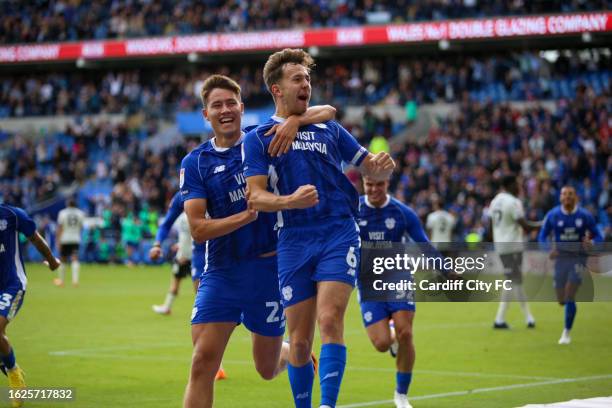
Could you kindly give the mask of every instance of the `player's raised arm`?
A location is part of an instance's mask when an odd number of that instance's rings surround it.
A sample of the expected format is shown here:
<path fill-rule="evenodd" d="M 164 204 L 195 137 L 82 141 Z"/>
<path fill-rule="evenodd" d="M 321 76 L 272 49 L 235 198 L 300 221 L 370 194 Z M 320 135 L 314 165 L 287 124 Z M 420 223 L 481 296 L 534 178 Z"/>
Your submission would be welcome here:
<path fill-rule="evenodd" d="M 190 199 L 184 202 L 184 208 L 188 219 L 192 237 L 196 243 L 201 243 L 230 233 L 253 221 L 257 218 L 257 212 L 246 210 L 236 214 L 224 218 L 214 219 L 205 217 L 206 211 L 207 199 Z"/>
<path fill-rule="evenodd" d="M 56 270 L 61 264 L 60 260 L 55 257 L 52 252 L 44 238 L 37 232 L 39 231 L 35 231 L 32 235 L 27 238 L 36 248 L 40 254 L 44 257 L 49 268 L 52 271 Z"/>
<path fill-rule="evenodd" d="M 268 169 L 270 164 L 270 160 L 258 135 L 256 129 L 245 136 L 243 144 L 243 161 L 248 193 L 248 202 L 249 210 L 271 212 L 292 209 L 303 209 L 311 207 L 319 203 L 318 194 L 315 186 L 309 185 L 300 186 L 293 194 L 281 196 L 272 193 L 267 190 L 268 180 Z"/>
<path fill-rule="evenodd" d="M 551 233 L 553 229 L 553 223 L 551 211 L 550 211 L 545 218 L 545 219 L 538 235 L 538 241 L 541 243 L 546 243 L 548 240 L 548 238 Z"/>
<path fill-rule="evenodd" d="M 38 251 L 45 259 L 50 269 L 53 270 L 57 269 L 61 264 L 59 260 L 53 256 L 52 252 L 45 240 L 36 230 L 36 225 L 32 219 L 21 208 L 12 208 L 17 218 L 17 230 L 25 235 L 31 243 L 32 242 Z"/>
<path fill-rule="evenodd" d="M 369 177 L 377 181 L 386 180 L 390 177 L 395 166 L 394 161 L 388 153 L 382 152 L 375 154 L 370 153 L 363 147 L 356 140 L 348 131 L 338 124 L 335 124 L 337 127 L 338 144 L 343 161 L 359 167 L 363 176 Z"/>
<path fill-rule="evenodd" d="M 311 185 L 302 185 L 293 193 L 289 195 L 280 196 L 267 191 L 267 176 L 262 175 L 258 176 L 253 176 L 246 179 L 249 191 L 248 204 L 250 210 L 258 211 L 273 212 L 284 210 L 309 208 L 319 203 L 318 193 L 315 186 Z"/>
<path fill-rule="evenodd" d="M 172 226 L 183 211 L 183 206 L 182 199 L 179 191 L 173 197 L 169 206 L 166 216 L 160 226 L 156 235 L 154 243 L 149 252 L 149 257 L 153 260 L 158 260 L 161 256 L 161 244 L 166 238 L 171 230 Z"/>
<path fill-rule="evenodd" d="M 184 210 L 187 216 L 192 237 L 196 243 L 201 243 L 228 234 L 253 221 L 258 217 L 255 212 L 247 210 L 222 218 L 206 218 L 207 206 L 208 192 L 204 181 L 197 166 L 198 159 L 190 154 L 183 161 L 181 167 L 181 178 L 180 182 L 181 194 L 183 201 Z"/>
<path fill-rule="evenodd" d="M 268 153 L 274 157 L 288 152 L 292 143 L 295 139 L 299 127 L 311 124 L 326 122 L 335 118 L 336 110 L 333 106 L 328 105 L 315 106 L 309 107 L 303 115 L 290 115 L 284 122 L 276 124 L 269 129 L 265 134 L 266 137 L 275 134 L 268 148 Z"/>
<path fill-rule="evenodd" d="M 587 233 L 586 235 L 586 239 L 591 242 L 601 242 L 603 241 L 603 237 L 597 226 L 595 219 L 592 215 L 588 215 L 586 224 L 587 226 L 587 230 L 590 234 L 590 236 L 589 237 Z"/>

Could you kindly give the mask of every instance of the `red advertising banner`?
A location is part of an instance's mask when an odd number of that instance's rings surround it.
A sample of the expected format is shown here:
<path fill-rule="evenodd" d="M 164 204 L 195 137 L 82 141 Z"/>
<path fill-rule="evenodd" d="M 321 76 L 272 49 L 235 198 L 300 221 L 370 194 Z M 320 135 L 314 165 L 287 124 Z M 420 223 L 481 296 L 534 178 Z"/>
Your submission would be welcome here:
<path fill-rule="evenodd" d="M 81 58 L 90 59 L 122 58 L 202 53 L 241 52 L 282 49 L 288 47 L 335 47 L 452 40 L 487 39 L 518 37 L 536 37 L 589 32 L 612 32 L 612 12 L 594 13 L 566 14 L 539 16 L 511 17 L 400 24 L 381 26 L 366 26 L 342 28 L 307 30 L 270 31 L 246 33 L 204 34 L 200 35 L 78 42 L 70 43 L 26 44 L 0 47 L 0 63 L 11 63 L 41 61 L 69 61 Z"/>

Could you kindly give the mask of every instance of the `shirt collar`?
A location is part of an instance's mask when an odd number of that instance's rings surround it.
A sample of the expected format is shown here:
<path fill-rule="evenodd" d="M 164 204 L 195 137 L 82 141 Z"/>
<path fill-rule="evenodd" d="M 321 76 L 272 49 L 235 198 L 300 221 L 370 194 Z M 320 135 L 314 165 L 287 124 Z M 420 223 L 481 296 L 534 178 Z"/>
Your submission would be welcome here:
<path fill-rule="evenodd" d="M 574 214 L 577 212 L 578 206 L 579 205 L 575 205 L 575 206 L 572 211 L 568 212 L 565 211 L 562 205 L 560 207 L 561 212 L 565 215 L 569 215 Z"/>
<path fill-rule="evenodd" d="M 388 193 L 386 196 L 386 200 L 381 207 L 376 207 L 370 203 L 370 202 L 367 195 L 366 194 L 365 199 L 364 201 L 366 205 L 367 206 L 371 208 L 383 208 L 387 206 L 390 202 L 391 197 L 390 196 Z"/>
<path fill-rule="evenodd" d="M 217 137 L 215 137 L 211 139 L 211 144 L 215 151 L 219 152 L 223 152 L 227 151 L 230 147 L 218 147 L 215 142 L 216 138 Z M 241 130 L 241 135 L 237 141 L 236 141 L 232 147 L 238 146 L 243 140 L 245 134 Z"/>

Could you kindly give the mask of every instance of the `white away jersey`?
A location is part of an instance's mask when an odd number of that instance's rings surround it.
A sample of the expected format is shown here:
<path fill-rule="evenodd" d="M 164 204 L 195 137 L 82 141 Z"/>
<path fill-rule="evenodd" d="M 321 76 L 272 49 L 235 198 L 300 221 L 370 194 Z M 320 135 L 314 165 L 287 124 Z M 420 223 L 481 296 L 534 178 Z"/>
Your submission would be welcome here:
<path fill-rule="evenodd" d="M 506 192 L 500 192 L 492 201 L 489 208 L 489 214 L 492 220 L 493 238 L 494 242 L 498 243 L 523 242 L 523 228 L 518 224 L 518 220 L 525 217 L 523 206 L 520 200 L 514 196 Z"/>
<path fill-rule="evenodd" d="M 452 231 L 456 222 L 455 217 L 448 212 L 443 210 L 438 210 L 428 215 L 426 222 L 426 228 L 431 231 L 431 235 L 430 240 L 435 243 L 446 242 L 451 242 Z"/>
<path fill-rule="evenodd" d="M 77 208 L 69 207 L 60 211 L 58 215 L 58 223 L 62 228 L 62 233 L 60 239 L 60 244 L 77 244 L 80 242 L 81 232 L 85 218 L 84 212 Z"/>

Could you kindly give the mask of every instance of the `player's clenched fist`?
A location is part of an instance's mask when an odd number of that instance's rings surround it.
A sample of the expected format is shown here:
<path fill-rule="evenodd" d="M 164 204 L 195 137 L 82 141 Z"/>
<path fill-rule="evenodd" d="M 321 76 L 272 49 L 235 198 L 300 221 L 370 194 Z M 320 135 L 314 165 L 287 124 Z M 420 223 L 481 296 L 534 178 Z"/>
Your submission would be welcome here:
<path fill-rule="evenodd" d="M 52 271 L 53 271 L 59 268 L 60 265 L 61 267 L 61 261 L 57 258 L 53 257 L 50 261 L 45 260 L 43 263 Z"/>
<path fill-rule="evenodd" d="M 150 249 L 149 254 L 150 259 L 154 261 L 159 259 L 161 257 L 162 253 L 161 247 L 157 245 L 155 245 Z"/>
<path fill-rule="evenodd" d="M 318 193 L 315 186 L 311 185 L 302 185 L 292 194 L 290 195 L 289 208 L 294 209 L 303 209 L 311 207 L 317 205 L 319 202 Z"/>
<path fill-rule="evenodd" d="M 386 152 L 379 152 L 372 158 L 371 163 L 371 168 L 370 177 L 371 177 L 377 180 L 385 180 L 389 178 L 395 167 L 395 163 L 391 156 Z"/>
<path fill-rule="evenodd" d="M 377 167 L 381 170 L 392 170 L 395 168 L 395 164 L 391 156 L 386 152 L 380 152 L 375 155 L 375 156 L 373 160 Z"/>

